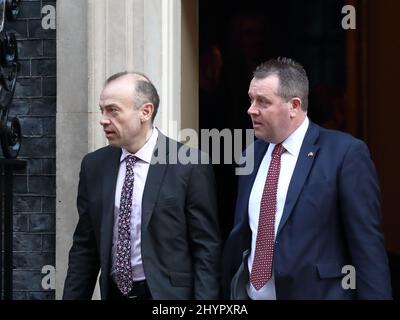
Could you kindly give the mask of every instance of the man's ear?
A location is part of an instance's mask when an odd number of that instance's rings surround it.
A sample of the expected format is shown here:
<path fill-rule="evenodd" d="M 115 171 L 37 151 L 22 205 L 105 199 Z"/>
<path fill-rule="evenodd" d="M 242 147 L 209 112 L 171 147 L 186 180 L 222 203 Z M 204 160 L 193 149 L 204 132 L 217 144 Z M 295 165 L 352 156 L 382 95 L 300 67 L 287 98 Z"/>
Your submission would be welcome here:
<path fill-rule="evenodd" d="M 152 103 L 148 102 L 149 103 L 145 103 L 142 107 L 140 120 L 142 121 L 140 122 L 145 122 L 151 120 L 154 110 L 154 106 Z"/>
<path fill-rule="evenodd" d="M 295 117 L 301 109 L 302 103 L 301 99 L 298 97 L 294 97 L 289 101 L 290 105 L 290 113 L 291 117 Z"/>

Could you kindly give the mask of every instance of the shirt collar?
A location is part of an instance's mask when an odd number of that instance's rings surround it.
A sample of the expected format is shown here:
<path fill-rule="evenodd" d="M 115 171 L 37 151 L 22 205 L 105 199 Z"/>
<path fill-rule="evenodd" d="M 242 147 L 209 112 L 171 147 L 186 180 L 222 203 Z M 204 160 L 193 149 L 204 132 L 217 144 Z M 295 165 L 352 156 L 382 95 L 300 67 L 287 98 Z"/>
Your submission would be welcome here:
<path fill-rule="evenodd" d="M 284 147 L 291 155 L 296 156 L 299 154 L 301 147 L 303 141 L 309 125 L 309 120 L 306 116 L 303 122 L 282 144 Z"/>
<path fill-rule="evenodd" d="M 152 158 L 154 149 L 158 138 L 158 130 L 154 127 L 153 126 L 153 131 L 150 137 L 142 147 L 134 154 L 132 154 L 126 150 L 127 149 L 122 148 L 122 154 L 121 152 L 120 162 L 124 161 L 125 157 L 129 155 L 133 155 L 137 157 L 138 159 L 147 163 L 150 163 Z"/>

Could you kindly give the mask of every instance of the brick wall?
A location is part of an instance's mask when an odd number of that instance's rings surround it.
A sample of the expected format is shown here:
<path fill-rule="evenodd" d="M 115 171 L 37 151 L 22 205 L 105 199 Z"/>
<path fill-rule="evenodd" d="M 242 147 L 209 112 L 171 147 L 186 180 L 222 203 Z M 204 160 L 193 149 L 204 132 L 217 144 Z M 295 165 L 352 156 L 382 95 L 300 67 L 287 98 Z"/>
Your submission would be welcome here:
<path fill-rule="evenodd" d="M 55 1 L 34 1 L 22 0 L 20 6 L 20 12 L 16 21 L 6 21 L 5 30 L 15 32 L 18 42 L 19 55 L 21 66 L 13 102 L 10 111 L 11 116 L 17 116 L 21 123 L 23 138 L 19 158 L 28 160 L 28 165 L 26 169 L 18 171 L 14 184 L 14 244 L 13 273 L 14 299 L 54 299 L 54 290 L 43 290 L 41 283 L 44 276 L 41 272 L 43 265 L 55 265 L 55 185 L 56 97 L 56 30 L 42 28 L 41 23 L 42 19 L 41 8 L 46 5 L 56 6 Z"/>

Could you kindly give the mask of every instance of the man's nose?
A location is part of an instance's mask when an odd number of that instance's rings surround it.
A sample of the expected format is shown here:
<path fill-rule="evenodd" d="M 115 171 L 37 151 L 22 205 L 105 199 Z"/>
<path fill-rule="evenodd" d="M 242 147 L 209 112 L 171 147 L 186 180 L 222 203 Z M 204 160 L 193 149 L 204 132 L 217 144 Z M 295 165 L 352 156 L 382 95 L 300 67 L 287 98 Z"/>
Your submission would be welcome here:
<path fill-rule="evenodd" d="M 103 114 L 101 117 L 100 121 L 100 125 L 102 126 L 110 124 L 110 120 Z"/>
<path fill-rule="evenodd" d="M 248 115 L 252 116 L 253 115 L 257 115 L 258 113 L 258 112 L 257 108 L 254 107 L 254 103 L 252 103 L 248 109 L 247 111 Z"/>

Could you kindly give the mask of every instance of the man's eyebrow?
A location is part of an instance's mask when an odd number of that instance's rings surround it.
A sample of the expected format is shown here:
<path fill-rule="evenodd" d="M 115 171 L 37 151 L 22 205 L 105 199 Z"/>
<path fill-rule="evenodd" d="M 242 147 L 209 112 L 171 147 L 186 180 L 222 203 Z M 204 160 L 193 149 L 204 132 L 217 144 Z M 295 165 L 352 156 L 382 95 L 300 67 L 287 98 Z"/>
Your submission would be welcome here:
<path fill-rule="evenodd" d="M 261 94 L 257 94 L 253 95 L 250 93 L 248 93 L 248 96 L 251 98 L 253 98 L 265 100 L 271 100 L 270 98 Z"/>
<path fill-rule="evenodd" d="M 119 108 L 117 104 L 113 103 L 111 103 L 103 106 L 99 105 L 99 108 L 102 109 L 113 107 L 115 107 Z"/>

